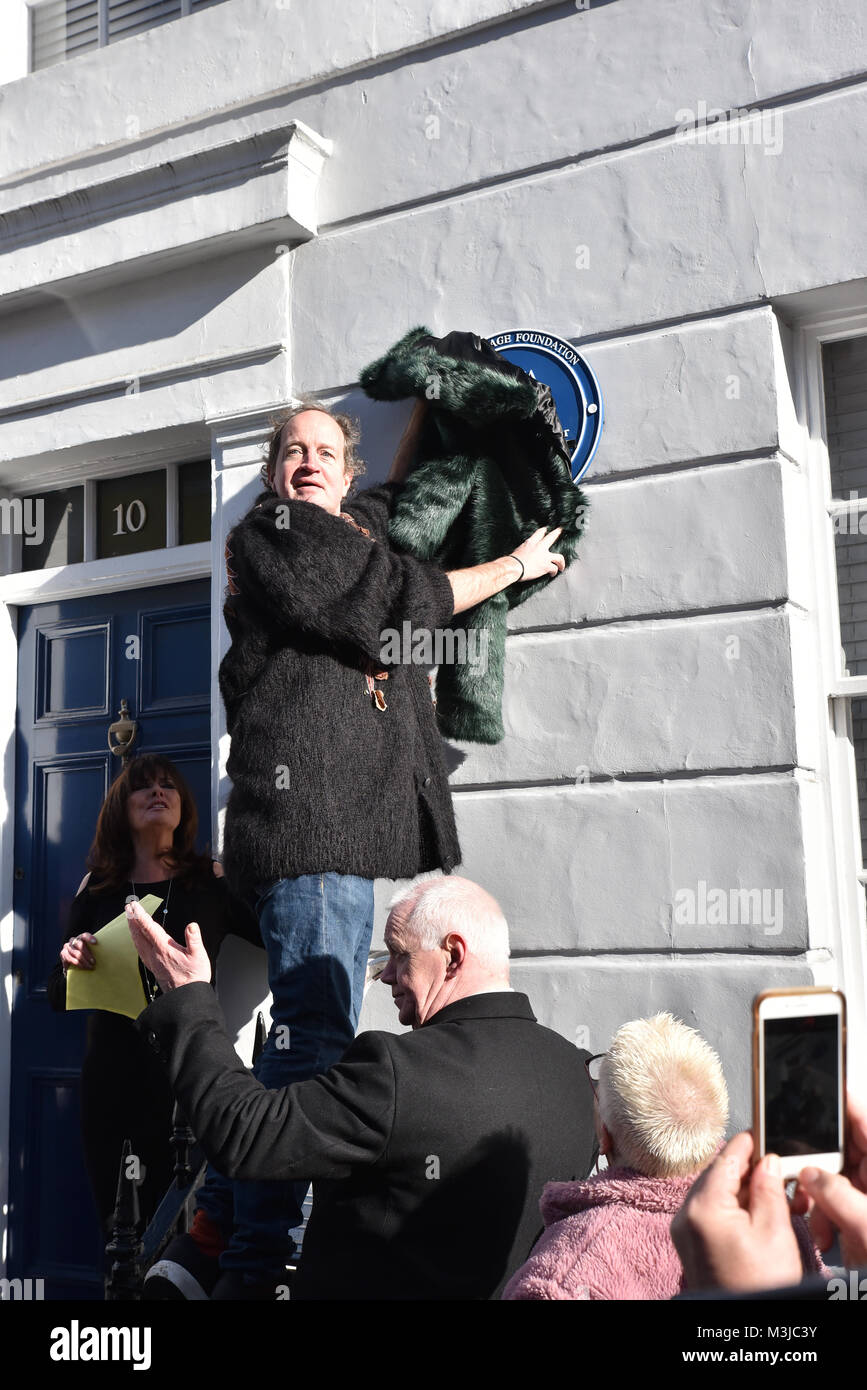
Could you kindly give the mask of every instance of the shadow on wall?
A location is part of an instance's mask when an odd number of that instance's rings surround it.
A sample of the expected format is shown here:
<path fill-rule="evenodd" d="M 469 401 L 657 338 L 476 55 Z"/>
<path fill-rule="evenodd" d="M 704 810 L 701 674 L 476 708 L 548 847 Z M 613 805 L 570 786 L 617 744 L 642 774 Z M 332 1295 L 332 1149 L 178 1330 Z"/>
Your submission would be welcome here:
<path fill-rule="evenodd" d="M 229 936 L 224 941 L 220 951 L 217 968 L 218 994 L 227 1025 L 227 1031 L 234 1045 L 238 1046 L 240 1038 L 240 1050 L 245 1060 L 249 1061 L 252 1053 L 253 1029 L 256 1012 L 261 1008 L 267 1029 L 270 1022 L 268 1010 L 262 1003 L 268 998 L 267 966 L 265 952 L 240 938 Z"/>
<path fill-rule="evenodd" d="M 28 307 L 6 318 L 0 342 L 0 377 L 15 377 L 131 347 L 173 339 L 202 320 L 275 261 L 271 244 L 254 250 L 204 261 L 172 271 L 154 272 L 142 279 L 103 287 L 88 293 L 86 280 L 75 289 L 45 290 L 28 298 Z"/>

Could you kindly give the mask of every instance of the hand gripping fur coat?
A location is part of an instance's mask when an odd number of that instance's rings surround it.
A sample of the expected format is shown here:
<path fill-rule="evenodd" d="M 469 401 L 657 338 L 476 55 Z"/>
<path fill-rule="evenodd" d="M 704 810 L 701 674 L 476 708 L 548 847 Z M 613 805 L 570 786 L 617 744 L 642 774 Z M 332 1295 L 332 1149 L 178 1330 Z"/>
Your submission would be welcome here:
<path fill-rule="evenodd" d="M 412 469 L 398 499 L 388 530 L 392 544 L 419 559 L 434 561 L 446 570 L 471 567 L 506 555 L 538 528 L 564 527 L 555 548 L 572 561 L 586 514 L 586 499 L 572 482 L 568 454 L 549 388 L 503 358 L 488 342 L 468 333 L 453 333 L 437 341 L 425 327 L 416 327 L 361 374 L 361 385 L 376 400 L 395 400 L 413 396 L 428 400 L 430 406 Z M 449 738 L 495 744 L 503 738 L 502 706 L 507 612 L 551 581 L 547 578 L 513 585 L 453 620 L 453 629 L 488 629 L 487 670 L 466 662 L 440 666 L 437 678 L 437 712 L 440 729 Z"/>

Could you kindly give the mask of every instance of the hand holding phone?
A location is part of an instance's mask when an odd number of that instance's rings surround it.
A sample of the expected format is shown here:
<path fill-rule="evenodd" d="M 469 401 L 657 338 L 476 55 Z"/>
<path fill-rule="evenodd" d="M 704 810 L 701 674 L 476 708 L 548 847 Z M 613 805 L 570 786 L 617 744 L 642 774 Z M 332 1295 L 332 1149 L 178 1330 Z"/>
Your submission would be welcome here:
<path fill-rule="evenodd" d="M 828 1250 L 835 1236 L 839 1235 L 841 1257 L 846 1268 L 867 1267 L 867 1108 L 850 1096 L 847 1102 L 847 1140 L 846 1163 L 842 1175 L 834 1175 L 815 1169 L 802 1172 L 799 1191 L 804 1193 L 811 1205 L 810 1226 L 812 1236 L 820 1250 Z"/>
<path fill-rule="evenodd" d="M 799 1283 L 805 1271 L 783 1184 L 773 1170 L 773 1162 L 753 1166 L 754 1150 L 752 1134 L 744 1131 L 734 1137 L 696 1180 L 671 1225 L 671 1237 L 682 1263 L 687 1287 L 693 1289 L 761 1290 Z"/>

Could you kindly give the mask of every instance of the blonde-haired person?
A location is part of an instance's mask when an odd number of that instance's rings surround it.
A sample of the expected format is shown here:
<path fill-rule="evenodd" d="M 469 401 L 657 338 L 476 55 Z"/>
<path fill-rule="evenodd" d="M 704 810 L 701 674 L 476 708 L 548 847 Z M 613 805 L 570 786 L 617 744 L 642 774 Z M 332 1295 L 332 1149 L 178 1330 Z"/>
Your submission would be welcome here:
<path fill-rule="evenodd" d="M 622 1025 L 602 1059 L 592 1059 L 587 1069 L 596 1095 L 595 1113 L 600 1150 L 608 1159 L 608 1169 L 581 1182 L 559 1182 L 546 1184 L 540 1206 L 546 1228 L 528 1260 L 516 1273 L 502 1294 L 505 1300 L 590 1299 L 670 1299 L 684 1288 L 682 1268 L 670 1236 L 670 1226 L 698 1173 L 703 1170 L 721 1146 L 728 1118 L 728 1092 L 718 1056 L 697 1032 L 665 1012 Z M 805 1272 L 822 1268 L 802 1221 L 795 1224 Z M 598 1060 L 598 1081 L 591 1062 Z"/>

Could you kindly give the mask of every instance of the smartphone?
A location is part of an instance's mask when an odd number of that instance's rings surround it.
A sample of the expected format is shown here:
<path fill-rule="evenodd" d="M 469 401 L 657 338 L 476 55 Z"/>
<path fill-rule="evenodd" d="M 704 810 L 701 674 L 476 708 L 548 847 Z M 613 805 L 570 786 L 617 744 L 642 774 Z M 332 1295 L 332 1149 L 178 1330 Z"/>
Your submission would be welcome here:
<path fill-rule="evenodd" d="M 763 991 L 754 1001 L 753 1054 L 753 1083 L 755 1160 L 770 1152 L 780 1155 L 783 1179 L 795 1178 L 803 1167 L 812 1166 L 831 1172 L 842 1171 L 845 1146 L 845 1086 L 846 1012 L 843 992 L 823 987 Z"/>

